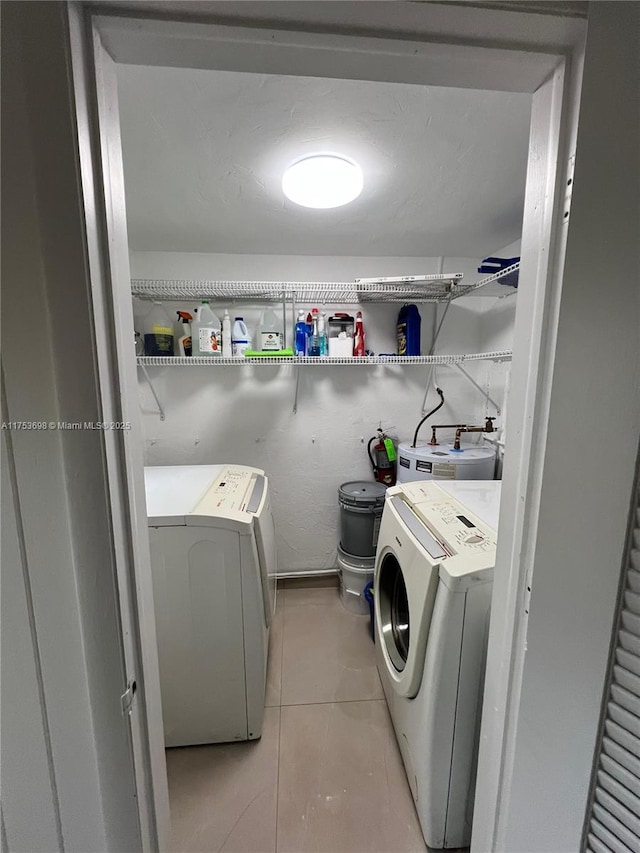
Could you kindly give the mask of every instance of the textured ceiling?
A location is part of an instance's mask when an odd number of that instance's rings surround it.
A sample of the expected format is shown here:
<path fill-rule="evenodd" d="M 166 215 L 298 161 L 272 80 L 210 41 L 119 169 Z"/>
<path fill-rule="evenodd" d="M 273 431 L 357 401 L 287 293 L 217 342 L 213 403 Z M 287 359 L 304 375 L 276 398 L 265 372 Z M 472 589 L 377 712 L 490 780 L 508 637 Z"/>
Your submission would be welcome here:
<path fill-rule="evenodd" d="M 129 236 L 132 249 L 216 253 L 475 257 L 484 255 L 519 238 L 526 175 L 530 97 L 526 95 L 367 82 L 177 69 L 118 66 Z M 359 199 L 343 208 L 316 211 L 298 207 L 283 197 L 280 179 L 285 168 L 299 157 L 318 152 L 339 152 L 357 161 L 364 171 L 365 187 Z"/>

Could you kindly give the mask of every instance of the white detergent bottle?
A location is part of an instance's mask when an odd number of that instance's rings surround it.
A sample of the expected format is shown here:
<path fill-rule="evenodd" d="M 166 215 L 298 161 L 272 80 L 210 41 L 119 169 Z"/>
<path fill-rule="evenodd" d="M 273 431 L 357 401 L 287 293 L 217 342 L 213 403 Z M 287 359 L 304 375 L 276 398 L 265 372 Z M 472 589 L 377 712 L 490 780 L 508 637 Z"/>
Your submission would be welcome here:
<path fill-rule="evenodd" d="M 232 343 L 232 353 L 234 357 L 244 357 L 245 353 L 251 346 L 251 338 L 246 325 L 242 317 L 236 317 L 234 323 L 231 337 Z"/>
<path fill-rule="evenodd" d="M 223 357 L 231 357 L 232 353 L 232 338 L 231 319 L 228 310 L 225 310 L 222 322 L 222 353 Z"/>
<path fill-rule="evenodd" d="M 260 325 L 259 336 L 259 347 L 261 351 L 277 351 L 283 349 L 284 345 L 284 337 L 282 329 L 282 324 L 275 312 L 269 308 L 263 314 Z"/>
<path fill-rule="evenodd" d="M 217 357 L 222 356 L 221 326 L 220 321 L 211 309 L 207 300 L 203 300 L 197 311 L 196 321 L 192 325 L 192 351 L 194 356 Z"/>

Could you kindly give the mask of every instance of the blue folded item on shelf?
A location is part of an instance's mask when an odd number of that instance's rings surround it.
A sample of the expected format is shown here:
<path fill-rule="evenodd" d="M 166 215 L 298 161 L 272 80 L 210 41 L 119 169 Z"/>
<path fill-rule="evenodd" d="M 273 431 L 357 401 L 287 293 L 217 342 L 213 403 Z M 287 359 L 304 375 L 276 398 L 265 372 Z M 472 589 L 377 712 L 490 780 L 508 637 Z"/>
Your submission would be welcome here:
<path fill-rule="evenodd" d="M 499 273 L 500 271 L 520 262 L 520 256 L 510 258 L 486 257 L 478 268 L 478 272 L 489 275 Z M 519 271 L 515 270 L 497 279 L 500 284 L 517 288 L 519 276 Z"/>

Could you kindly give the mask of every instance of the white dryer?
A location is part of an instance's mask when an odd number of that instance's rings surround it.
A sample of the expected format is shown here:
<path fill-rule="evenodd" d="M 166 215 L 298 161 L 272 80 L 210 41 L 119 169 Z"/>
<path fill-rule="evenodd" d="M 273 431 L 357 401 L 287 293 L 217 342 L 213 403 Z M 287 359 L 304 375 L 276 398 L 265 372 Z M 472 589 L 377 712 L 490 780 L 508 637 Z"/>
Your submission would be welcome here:
<path fill-rule="evenodd" d="M 478 742 L 501 484 L 496 481 L 417 481 L 388 489 L 379 535 L 375 569 L 376 652 L 378 668 L 425 841 L 432 848 L 467 847 L 470 842 Z"/>
<path fill-rule="evenodd" d="M 167 747 L 254 739 L 262 735 L 269 629 L 275 606 L 276 582 L 276 545 L 267 478 L 262 470 L 236 465 L 145 467 L 145 480 L 165 737 Z"/>

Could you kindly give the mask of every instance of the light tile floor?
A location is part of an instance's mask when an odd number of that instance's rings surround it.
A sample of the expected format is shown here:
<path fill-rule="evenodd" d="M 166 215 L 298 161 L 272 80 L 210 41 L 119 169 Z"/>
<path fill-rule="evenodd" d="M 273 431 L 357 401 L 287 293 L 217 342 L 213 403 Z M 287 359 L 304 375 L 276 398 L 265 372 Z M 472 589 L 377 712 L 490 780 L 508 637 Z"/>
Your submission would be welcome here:
<path fill-rule="evenodd" d="M 172 822 L 171 850 L 175 853 L 408 853 L 426 851 L 376 669 L 368 618 L 351 614 L 341 605 L 336 584 L 317 586 L 290 581 L 278 592 L 278 604 L 270 641 L 264 728 L 261 741 L 167 750 Z"/>

